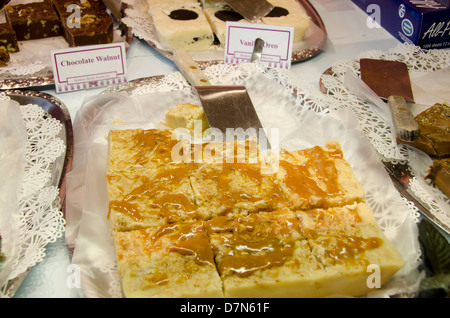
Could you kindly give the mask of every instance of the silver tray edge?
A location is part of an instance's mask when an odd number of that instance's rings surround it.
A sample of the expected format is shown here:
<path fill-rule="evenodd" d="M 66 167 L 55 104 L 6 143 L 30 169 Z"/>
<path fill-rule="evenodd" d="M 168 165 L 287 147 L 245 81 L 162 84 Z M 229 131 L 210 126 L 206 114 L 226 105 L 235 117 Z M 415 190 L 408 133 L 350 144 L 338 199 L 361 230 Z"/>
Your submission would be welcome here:
<path fill-rule="evenodd" d="M 58 120 L 62 123 L 64 130 L 66 149 L 64 156 L 60 163 L 61 173 L 54 180 L 54 185 L 58 187 L 59 191 L 59 198 L 62 211 L 65 217 L 66 175 L 71 171 L 73 155 L 73 131 L 70 113 L 64 104 L 57 98 L 49 94 L 28 90 L 6 90 L 5 94 L 13 100 L 20 102 L 26 101 L 40 106 L 45 110 L 54 118 Z M 6 291 L 6 295 L 9 297 L 13 297 L 28 274 L 31 268 L 28 268 L 24 273 L 9 281 Z"/>

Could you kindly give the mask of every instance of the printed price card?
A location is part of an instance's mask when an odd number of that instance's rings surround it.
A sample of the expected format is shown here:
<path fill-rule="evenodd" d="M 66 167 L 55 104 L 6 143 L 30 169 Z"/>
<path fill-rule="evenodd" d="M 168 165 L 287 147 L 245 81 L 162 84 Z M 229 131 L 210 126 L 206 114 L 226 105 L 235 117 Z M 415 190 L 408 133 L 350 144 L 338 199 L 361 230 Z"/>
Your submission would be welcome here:
<path fill-rule="evenodd" d="M 253 51 L 255 41 L 258 37 L 265 41 L 261 57 L 261 61 L 271 67 L 289 69 L 291 64 L 294 28 L 290 27 L 269 25 L 244 23 L 227 21 L 226 28 L 226 36 L 224 62 L 236 64 L 238 63 L 249 62 Z"/>
<path fill-rule="evenodd" d="M 126 53 L 124 43 L 114 43 L 110 44 L 86 46 L 56 50 L 51 51 L 51 54 L 56 92 L 59 93 L 92 88 L 122 83 L 126 82 Z"/>

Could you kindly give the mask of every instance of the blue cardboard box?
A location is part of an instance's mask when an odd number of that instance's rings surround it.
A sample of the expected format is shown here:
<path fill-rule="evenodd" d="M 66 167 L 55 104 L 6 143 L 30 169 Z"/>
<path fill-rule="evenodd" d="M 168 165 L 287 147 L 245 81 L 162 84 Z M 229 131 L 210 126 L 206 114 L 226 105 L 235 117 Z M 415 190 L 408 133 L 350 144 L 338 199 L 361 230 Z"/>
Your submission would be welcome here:
<path fill-rule="evenodd" d="M 401 42 L 413 44 L 421 47 L 425 49 L 437 49 L 450 47 L 450 0 L 351 0 L 361 9 L 368 14 L 367 27 L 383 27 Z"/>

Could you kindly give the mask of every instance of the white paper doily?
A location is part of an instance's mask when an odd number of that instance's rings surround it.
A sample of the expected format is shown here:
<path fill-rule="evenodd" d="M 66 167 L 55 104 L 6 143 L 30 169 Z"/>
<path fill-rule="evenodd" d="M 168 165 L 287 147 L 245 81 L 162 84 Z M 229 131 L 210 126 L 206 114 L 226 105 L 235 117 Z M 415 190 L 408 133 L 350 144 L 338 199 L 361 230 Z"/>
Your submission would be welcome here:
<path fill-rule="evenodd" d="M 410 172 L 413 177 L 410 182 L 412 191 L 426 205 L 430 212 L 444 224 L 450 226 L 450 199 L 430 183 L 423 180 L 432 162 L 429 158 L 417 150 L 401 144 L 397 144 L 392 136 L 391 127 L 373 111 L 373 106 L 362 100 L 347 90 L 343 84 L 344 75 L 350 68 L 355 74 L 360 75 L 359 58 L 368 58 L 399 61 L 406 64 L 411 75 L 415 73 L 425 73 L 443 69 L 450 66 L 450 50 L 424 50 L 419 47 L 408 44 L 400 44 L 394 48 L 386 52 L 376 50 L 363 52 L 354 59 L 341 60 L 333 65 L 329 74 L 322 75 L 321 81 L 328 95 L 333 101 L 329 106 L 330 110 L 349 108 L 355 113 L 365 134 L 382 159 L 393 162 L 406 162 L 410 167 Z M 429 107 L 434 106 L 430 103 Z"/>
<path fill-rule="evenodd" d="M 323 94 L 314 87 L 289 72 L 268 69 L 257 63 L 235 65 L 225 64 L 211 65 L 204 70 L 212 84 L 245 85 L 265 128 L 280 128 L 281 148 L 299 149 L 319 145 L 330 139 L 336 140 L 341 144 L 344 154 L 364 188 L 367 202 L 371 207 L 380 227 L 404 257 L 406 265 L 390 282 L 381 289 L 371 293 L 369 297 L 384 297 L 400 293 L 413 294 L 417 291 L 420 275 L 418 269 L 421 259 L 417 236 L 417 223 L 419 215 L 414 205 L 400 197 L 373 148 L 364 137 L 353 113 L 345 109 L 330 110 L 335 98 Z M 77 193 L 68 193 L 66 209 L 71 214 L 67 224 L 70 232 L 77 232 L 74 254 L 72 261 L 82 269 L 82 283 L 83 291 L 87 297 L 122 297 L 118 279 L 114 248 L 107 219 L 107 195 L 105 178 L 107 141 L 105 137 L 110 129 L 133 128 L 158 128 L 169 107 L 173 107 L 178 102 L 199 102 L 194 90 L 178 71 L 159 78 L 109 89 L 104 94 L 85 101 L 75 119 L 73 132 L 79 137 L 75 147 L 80 155 L 70 174 L 71 186 L 78 189 Z"/>
<path fill-rule="evenodd" d="M 53 37 L 36 40 L 22 41 L 20 42 L 20 52 L 10 53 L 10 60 L 7 66 L 0 68 L 0 77 L 3 79 L 12 79 L 27 76 L 48 76 L 52 74 L 52 71 L 50 55 L 50 51 L 56 49 L 63 49 L 69 46 L 62 36 Z"/>
<path fill-rule="evenodd" d="M 28 141 L 25 153 L 25 170 L 23 174 L 23 182 L 20 194 L 18 198 L 19 222 L 18 226 L 19 234 L 18 253 L 9 276 L 9 280 L 14 280 L 40 261 L 45 257 L 45 248 L 48 243 L 56 241 L 64 232 L 65 221 L 61 210 L 58 187 L 52 184 L 52 179 L 55 161 L 65 152 L 66 148 L 64 141 L 59 138 L 58 134 L 62 128 L 62 124 L 57 120 L 53 118 L 42 108 L 38 105 L 32 104 L 20 105 L 23 120 L 27 133 Z M 0 296 L 8 296 L 8 290 L 0 290 Z M 4 100 L 10 98 L 2 92 L 0 99 Z"/>
<path fill-rule="evenodd" d="M 409 156 L 409 151 L 407 147 L 403 145 L 398 145 L 392 137 L 391 130 L 388 124 L 373 111 L 373 107 L 347 90 L 343 84 L 344 75 L 349 70 L 358 75 L 360 74 L 359 63 L 359 58 L 369 58 L 398 61 L 406 63 L 410 72 L 428 72 L 438 70 L 450 66 L 450 52 L 443 50 L 424 50 L 416 46 L 407 44 L 401 44 L 386 52 L 373 50 L 362 53 L 354 59 L 348 59 L 339 61 L 333 65 L 331 74 L 323 74 L 321 80 L 328 93 L 335 101 L 330 105 L 330 109 L 351 108 L 358 117 L 365 133 L 378 153 L 387 160 L 408 160 Z"/>

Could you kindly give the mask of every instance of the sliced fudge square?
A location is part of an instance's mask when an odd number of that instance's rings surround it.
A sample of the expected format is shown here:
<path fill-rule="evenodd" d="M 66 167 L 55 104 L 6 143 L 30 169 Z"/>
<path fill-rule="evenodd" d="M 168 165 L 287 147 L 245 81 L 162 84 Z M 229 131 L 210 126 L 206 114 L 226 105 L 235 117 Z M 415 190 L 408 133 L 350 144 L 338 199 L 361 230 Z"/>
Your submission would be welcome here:
<path fill-rule="evenodd" d="M 290 202 L 291 208 L 295 210 L 305 210 L 315 208 L 324 208 L 336 206 L 342 206 L 364 201 L 364 192 L 361 185 L 355 176 L 349 164 L 344 158 L 339 144 L 335 142 L 329 141 L 325 147 L 318 146 L 307 149 L 292 151 L 281 150 L 279 158 L 279 167 L 276 173 L 276 177 L 283 192 Z"/>
<path fill-rule="evenodd" d="M 63 27 L 64 36 L 70 47 L 89 45 L 105 44 L 112 43 L 113 39 L 113 19 L 107 12 L 94 12 L 86 11 L 81 13 L 81 16 L 78 18 L 70 16 L 61 20 Z M 70 20 L 69 17 L 73 17 Z"/>
<path fill-rule="evenodd" d="M 266 24 L 283 26 L 294 27 L 294 37 L 293 41 L 298 42 L 303 40 L 311 22 L 309 17 L 304 10 L 300 5 L 298 1 L 294 0 L 268 0 L 274 7 L 274 9 L 262 18 L 262 23 Z"/>
<path fill-rule="evenodd" d="M 146 129 L 127 129 L 123 130 L 111 130 L 108 135 L 108 170 L 109 172 L 123 169 L 130 166 L 138 166 L 143 168 L 152 166 L 158 163 L 163 164 L 181 162 L 183 159 L 183 150 L 185 147 L 185 141 L 181 141 L 172 136 L 172 132 L 168 130 Z"/>
<path fill-rule="evenodd" d="M 158 229 L 150 228 L 141 230 L 116 233 L 115 242 L 119 275 L 124 295 L 131 298 L 150 297 L 158 298 L 187 297 L 223 297 L 221 280 L 217 272 L 208 238 L 202 222 L 192 222 L 194 223 L 165 225 Z"/>
<path fill-rule="evenodd" d="M 148 11 L 152 19 L 156 34 L 161 45 L 165 49 L 169 51 L 174 51 L 178 49 L 183 49 L 189 51 L 201 51 L 210 50 L 214 44 L 214 35 L 204 14 L 199 2 L 192 0 L 186 0 L 182 2 L 178 1 L 173 1 L 150 2 Z"/>
<path fill-rule="evenodd" d="M 388 240 L 377 226 L 370 224 L 362 224 L 356 233 L 352 233 L 336 235 L 323 235 L 308 239 L 309 244 L 312 252 L 323 267 L 327 273 L 327 280 L 316 282 L 318 288 L 326 290 L 329 296 L 361 296 L 375 290 L 380 287 L 404 266 L 404 261 L 399 253 Z"/>
<path fill-rule="evenodd" d="M 302 237 L 295 214 L 289 211 L 275 211 L 255 213 L 239 217 L 219 217 L 207 222 L 208 233 L 212 245 L 216 263 L 223 283 L 225 297 L 242 297 L 246 298 L 259 297 L 313 297 L 318 295 L 315 289 L 315 280 L 322 280 L 326 272 L 311 252 L 306 239 Z"/>
<path fill-rule="evenodd" d="M 329 296 L 360 296 L 374 290 L 368 283 L 369 277 L 377 269 L 378 288 L 394 275 L 404 264 L 401 256 L 395 248 L 384 235 L 378 225 L 369 206 L 365 203 L 360 203 L 349 206 L 337 207 L 296 212 L 302 233 L 306 238 L 313 254 L 326 272 L 325 279 L 316 282 L 317 289 L 326 291 Z"/>
<path fill-rule="evenodd" d="M 153 224 L 161 225 L 170 223 L 195 221 L 201 219 L 201 216 L 196 209 L 193 192 L 192 192 L 186 168 L 183 164 L 167 164 L 163 165 L 155 165 L 153 169 L 134 169 L 119 171 L 107 175 L 107 181 L 109 201 L 109 211 L 108 215 L 111 225 L 112 232 L 130 230 L 147 227 Z"/>
<path fill-rule="evenodd" d="M 15 32 L 12 27 L 10 23 L 6 22 L 4 23 L 0 23 L 0 48 L 5 48 L 8 52 L 13 53 L 19 51 L 19 48 Z"/>
<path fill-rule="evenodd" d="M 275 180 L 272 176 L 261 173 L 261 166 L 258 164 L 244 163 L 228 163 L 211 163 L 199 165 L 197 169 L 190 169 L 190 181 L 194 194 L 196 206 L 200 214 L 211 217 L 228 214 L 241 213 L 252 213 L 260 210 L 267 211 L 278 209 L 286 204 L 286 200 L 283 194 L 278 187 Z"/>
<path fill-rule="evenodd" d="M 51 2 L 47 1 L 41 2 L 33 2 L 25 4 L 11 5 L 6 5 L 5 8 L 6 16 L 8 21 L 12 26 L 16 34 L 17 40 L 21 41 L 24 40 L 38 39 L 62 35 L 61 24 L 58 16 Z"/>

